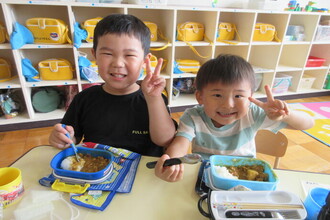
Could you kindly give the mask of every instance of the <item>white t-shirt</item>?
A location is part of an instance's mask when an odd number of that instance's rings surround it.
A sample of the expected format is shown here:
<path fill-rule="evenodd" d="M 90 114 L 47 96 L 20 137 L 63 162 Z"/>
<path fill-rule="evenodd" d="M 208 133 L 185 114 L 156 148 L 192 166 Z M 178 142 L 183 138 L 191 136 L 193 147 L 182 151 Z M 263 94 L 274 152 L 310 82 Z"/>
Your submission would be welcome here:
<path fill-rule="evenodd" d="M 218 128 L 214 126 L 210 118 L 205 114 L 204 107 L 200 105 L 194 107 L 186 110 L 180 120 L 180 122 L 176 136 L 182 136 L 192 141 L 192 152 L 201 154 L 206 160 L 211 155 L 230 155 L 237 156 L 256 157 L 255 136 L 258 130 L 265 129 L 269 130 L 275 133 L 288 125 L 286 123 L 277 121 L 270 120 L 265 114 L 264 110 L 252 103 L 251 102 L 247 115 L 231 124 Z"/>

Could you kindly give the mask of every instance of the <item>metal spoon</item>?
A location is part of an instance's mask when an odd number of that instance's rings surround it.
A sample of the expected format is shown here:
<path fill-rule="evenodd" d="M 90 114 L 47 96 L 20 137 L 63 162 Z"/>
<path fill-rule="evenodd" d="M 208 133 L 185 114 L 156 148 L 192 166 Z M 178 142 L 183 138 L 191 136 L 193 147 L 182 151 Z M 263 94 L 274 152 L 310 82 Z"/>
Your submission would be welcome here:
<path fill-rule="evenodd" d="M 74 143 L 72 143 L 69 145 L 73 148 L 76 158 L 76 159 L 79 163 L 80 160 L 80 157 L 77 152 L 77 149 Z M 69 138 L 71 139 L 69 132 L 68 131 L 65 135 Z M 62 126 L 65 130 L 66 129 L 66 125 L 64 124 L 62 124 Z"/>
<path fill-rule="evenodd" d="M 190 164 L 194 164 L 199 162 L 202 161 L 202 156 L 198 154 L 194 153 L 192 154 L 188 154 L 182 157 L 177 158 L 173 158 L 165 160 L 163 167 L 164 166 L 170 166 L 183 163 Z M 157 162 L 158 161 L 154 161 L 152 162 L 148 162 L 146 165 L 147 167 L 151 169 L 154 168 Z"/>

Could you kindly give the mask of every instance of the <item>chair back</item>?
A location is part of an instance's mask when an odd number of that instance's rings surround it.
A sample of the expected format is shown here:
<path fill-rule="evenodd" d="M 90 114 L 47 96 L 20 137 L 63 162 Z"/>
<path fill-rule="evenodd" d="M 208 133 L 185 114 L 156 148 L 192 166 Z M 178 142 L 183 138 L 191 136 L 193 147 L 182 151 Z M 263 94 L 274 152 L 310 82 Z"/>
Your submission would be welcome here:
<path fill-rule="evenodd" d="M 275 162 L 273 168 L 277 168 L 279 167 L 280 157 L 284 156 L 286 152 L 288 144 L 288 140 L 286 136 L 281 132 L 280 131 L 276 133 L 276 134 L 268 130 L 259 130 L 256 135 L 255 139 L 256 147 L 256 152 L 272 156 L 276 157 L 275 158 Z"/>

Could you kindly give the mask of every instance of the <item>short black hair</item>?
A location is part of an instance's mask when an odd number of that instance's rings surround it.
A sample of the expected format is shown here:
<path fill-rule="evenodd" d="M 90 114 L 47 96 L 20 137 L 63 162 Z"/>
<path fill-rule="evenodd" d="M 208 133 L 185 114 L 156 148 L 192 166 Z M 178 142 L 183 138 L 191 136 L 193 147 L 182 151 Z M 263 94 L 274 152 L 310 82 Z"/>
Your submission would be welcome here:
<path fill-rule="evenodd" d="M 94 30 L 93 49 L 96 51 L 98 44 L 99 37 L 108 34 L 116 34 L 120 35 L 124 34 L 135 37 L 141 41 L 142 47 L 144 49 L 144 53 L 145 57 L 149 52 L 150 46 L 150 31 L 148 27 L 138 18 L 132 15 L 124 14 L 112 14 L 105 17 L 98 22 Z"/>
<path fill-rule="evenodd" d="M 248 80 L 250 83 L 252 91 L 253 93 L 255 86 L 255 75 L 254 71 L 252 67 L 245 59 L 241 57 L 236 55 L 225 54 L 221 54 L 215 58 L 208 61 L 201 66 L 197 74 L 196 79 L 196 89 L 200 91 L 206 86 L 210 83 L 220 82 L 226 85 L 234 84 L 243 80 Z"/>

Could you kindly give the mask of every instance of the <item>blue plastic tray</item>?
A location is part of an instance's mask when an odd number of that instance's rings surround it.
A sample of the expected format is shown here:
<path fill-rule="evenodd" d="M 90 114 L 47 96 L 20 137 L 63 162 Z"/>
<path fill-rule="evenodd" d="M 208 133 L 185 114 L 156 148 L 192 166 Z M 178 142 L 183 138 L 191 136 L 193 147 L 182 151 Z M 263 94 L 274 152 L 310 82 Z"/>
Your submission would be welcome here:
<path fill-rule="evenodd" d="M 210 158 L 211 172 L 210 172 L 212 184 L 217 188 L 226 190 L 238 185 L 242 185 L 252 190 L 266 190 L 270 191 L 275 190 L 278 182 L 278 178 L 271 167 L 267 162 L 257 159 L 253 158 L 249 158 L 233 156 L 213 155 Z M 236 179 L 232 179 L 220 177 L 217 173 L 214 166 L 241 166 L 244 165 L 260 165 L 264 166 L 264 172 L 268 174 L 269 178 L 268 182 L 258 181 L 242 180 Z"/>
<path fill-rule="evenodd" d="M 90 173 L 77 171 L 65 170 L 60 167 L 61 163 L 66 157 L 73 156 L 74 152 L 72 148 L 68 148 L 60 152 L 56 155 L 55 155 L 50 164 L 50 165 L 53 170 L 53 171 L 57 176 L 75 178 L 79 179 L 92 180 L 96 180 L 101 179 L 108 174 L 112 170 L 112 166 L 113 156 L 111 152 L 104 150 L 89 148 L 81 147 L 77 147 L 78 153 L 87 154 L 89 154 L 94 157 L 101 156 L 107 159 L 109 159 L 109 164 L 103 169 L 97 172 Z"/>

